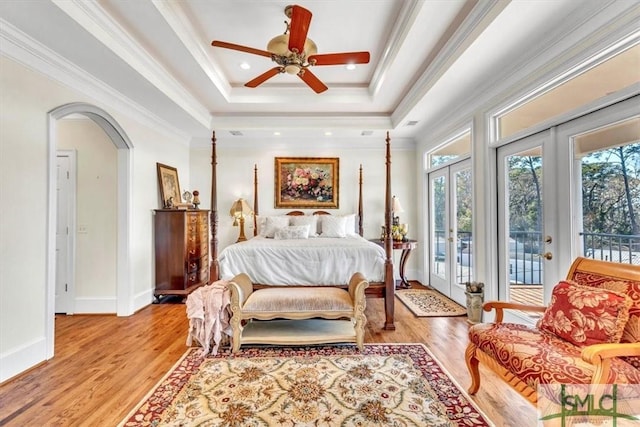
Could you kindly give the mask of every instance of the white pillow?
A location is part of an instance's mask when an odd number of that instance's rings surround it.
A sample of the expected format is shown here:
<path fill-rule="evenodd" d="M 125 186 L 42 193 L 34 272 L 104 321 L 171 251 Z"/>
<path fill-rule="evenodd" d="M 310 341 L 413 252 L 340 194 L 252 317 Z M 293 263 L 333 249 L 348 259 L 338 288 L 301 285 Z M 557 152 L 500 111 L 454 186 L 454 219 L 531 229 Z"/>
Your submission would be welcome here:
<path fill-rule="evenodd" d="M 316 236 L 318 229 L 318 219 L 316 215 L 301 215 L 297 216 L 290 216 L 290 225 L 294 226 L 309 225 L 309 236 Z"/>
<path fill-rule="evenodd" d="M 321 237 L 332 237 L 343 238 L 347 236 L 346 229 L 347 218 L 343 217 L 328 215 L 322 215 L 321 224 L 321 231 L 322 229 Z"/>
<path fill-rule="evenodd" d="M 273 238 L 277 230 L 281 228 L 289 226 L 290 217 L 283 215 L 277 216 L 271 216 L 265 217 L 261 219 L 260 235 L 269 238 Z"/>
<path fill-rule="evenodd" d="M 358 235 L 358 233 L 356 230 L 356 214 L 350 214 L 348 215 L 343 215 L 346 220 L 345 229 L 346 235 Z"/>
<path fill-rule="evenodd" d="M 309 236 L 309 231 L 310 227 L 307 223 L 307 225 L 289 226 L 280 228 L 275 232 L 274 239 L 278 240 L 293 239 L 307 239 Z"/>

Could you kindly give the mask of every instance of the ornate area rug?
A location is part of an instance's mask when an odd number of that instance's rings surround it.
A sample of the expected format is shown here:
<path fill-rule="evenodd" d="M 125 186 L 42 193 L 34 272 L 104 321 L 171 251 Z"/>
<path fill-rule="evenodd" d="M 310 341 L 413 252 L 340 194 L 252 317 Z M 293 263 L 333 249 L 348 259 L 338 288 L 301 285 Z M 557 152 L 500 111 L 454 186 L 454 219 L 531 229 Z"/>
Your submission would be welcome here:
<path fill-rule="evenodd" d="M 127 417 L 119 426 L 408 426 L 488 426 L 493 425 L 447 373 L 423 344 L 368 344 L 362 353 L 353 346 L 284 347 L 274 348 L 249 348 L 231 356 L 227 350 L 203 359 L 199 348 L 191 348 L 186 354 Z"/>
<path fill-rule="evenodd" d="M 434 317 L 459 316 L 466 315 L 466 308 L 438 292 L 432 289 L 407 289 L 405 290 L 397 290 L 396 293 L 397 298 L 418 317 Z"/>

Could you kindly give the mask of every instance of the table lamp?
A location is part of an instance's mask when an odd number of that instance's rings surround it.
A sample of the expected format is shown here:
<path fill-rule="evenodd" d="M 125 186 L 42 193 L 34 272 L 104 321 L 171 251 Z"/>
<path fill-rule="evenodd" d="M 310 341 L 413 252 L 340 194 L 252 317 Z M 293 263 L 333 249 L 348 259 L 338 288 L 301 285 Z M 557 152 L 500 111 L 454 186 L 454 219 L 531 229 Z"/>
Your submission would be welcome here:
<path fill-rule="evenodd" d="M 234 219 L 233 226 L 240 226 L 239 236 L 236 242 L 241 242 L 247 240 L 244 230 L 244 225 L 245 217 L 251 215 L 253 212 L 251 208 L 248 204 L 244 199 L 240 198 L 234 202 L 230 210 L 230 214 Z"/>
<path fill-rule="evenodd" d="M 403 209 L 399 200 L 400 199 L 395 196 L 393 196 L 392 201 L 392 207 L 393 225 L 399 225 L 399 218 L 400 217 L 395 214 L 404 212 L 404 209 Z"/>

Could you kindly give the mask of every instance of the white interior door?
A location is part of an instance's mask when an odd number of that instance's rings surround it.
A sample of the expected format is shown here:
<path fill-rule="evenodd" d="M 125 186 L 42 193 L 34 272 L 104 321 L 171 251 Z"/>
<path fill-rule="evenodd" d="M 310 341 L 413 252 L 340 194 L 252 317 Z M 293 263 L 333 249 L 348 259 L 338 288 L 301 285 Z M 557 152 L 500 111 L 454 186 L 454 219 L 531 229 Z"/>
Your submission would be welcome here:
<path fill-rule="evenodd" d="M 555 167 L 555 150 L 550 131 L 544 131 L 501 147 L 497 150 L 498 180 L 498 233 L 498 247 L 499 295 L 501 300 L 538 305 L 544 304 L 544 283 L 557 283 L 557 263 L 555 255 L 558 213 L 557 182 Z"/>
<path fill-rule="evenodd" d="M 472 223 L 472 186 L 471 163 L 469 158 L 433 172 L 429 173 L 430 233 L 430 284 L 440 292 L 452 298 L 460 303 L 464 303 L 464 283 L 473 280 L 472 263 L 473 236 L 471 227 Z"/>
<path fill-rule="evenodd" d="M 56 275 L 55 298 L 55 313 L 73 314 L 74 254 L 74 246 L 75 184 L 75 152 L 67 150 L 59 150 L 57 154 L 56 206 L 57 210 L 56 225 Z"/>

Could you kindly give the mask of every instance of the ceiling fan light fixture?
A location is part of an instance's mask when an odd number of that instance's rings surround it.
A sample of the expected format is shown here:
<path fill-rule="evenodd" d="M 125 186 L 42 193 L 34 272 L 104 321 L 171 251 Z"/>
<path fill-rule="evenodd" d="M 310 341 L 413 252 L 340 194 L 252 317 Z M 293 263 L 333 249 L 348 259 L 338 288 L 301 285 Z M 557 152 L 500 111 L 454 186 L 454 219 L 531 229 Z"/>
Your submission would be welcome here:
<path fill-rule="evenodd" d="M 268 42 L 266 50 L 276 55 L 283 56 L 288 56 L 293 53 L 288 49 L 289 41 L 289 33 L 286 34 L 281 34 L 273 38 Z M 317 54 L 317 46 L 313 40 L 309 38 L 306 38 L 304 46 L 304 54 L 306 57 Z"/>
<path fill-rule="evenodd" d="M 284 67 L 284 70 L 286 73 L 294 75 L 299 73 L 301 71 L 301 67 L 295 64 L 289 64 Z"/>
<path fill-rule="evenodd" d="M 289 52 L 288 48 L 289 34 L 282 34 L 275 37 L 270 40 L 267 46 L 267 51 L 271 52 L 277 55 L 284 55 L 286 56 Z"/>

